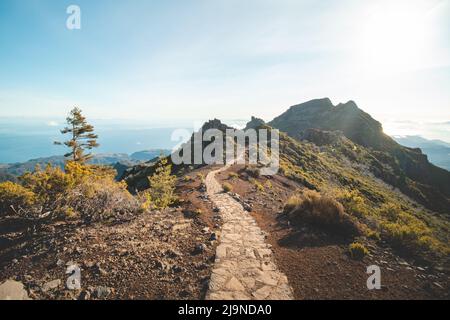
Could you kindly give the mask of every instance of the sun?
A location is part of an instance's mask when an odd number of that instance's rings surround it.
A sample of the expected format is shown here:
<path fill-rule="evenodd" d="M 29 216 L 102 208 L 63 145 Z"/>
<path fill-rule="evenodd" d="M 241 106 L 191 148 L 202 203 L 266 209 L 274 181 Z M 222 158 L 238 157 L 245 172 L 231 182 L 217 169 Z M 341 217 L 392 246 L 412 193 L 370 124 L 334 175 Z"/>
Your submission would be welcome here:
<path fill-rule="evenodd" d="M 389 1 L 371 7 L 361 26 L 360 56 L 362 60 L 362 65 L 365 72 L 372 75 L 403 72 L 418 69 L 426 62 L 429 45 L 430 24 L 427 15 L 427 8 L 424 3 L 415 1 L 402 2 L 396 1 Z"/>

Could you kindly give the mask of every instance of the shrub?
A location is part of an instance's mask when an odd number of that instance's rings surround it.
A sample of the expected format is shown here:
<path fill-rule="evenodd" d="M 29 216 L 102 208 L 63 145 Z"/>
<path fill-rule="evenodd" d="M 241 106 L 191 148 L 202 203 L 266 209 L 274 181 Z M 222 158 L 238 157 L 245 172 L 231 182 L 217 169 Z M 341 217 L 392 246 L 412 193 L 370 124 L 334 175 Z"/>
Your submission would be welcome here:
<path fill-rule="evenodd" d="M 302 199 L 298 194 L 294 194 L 287 200 L 284 206 L 284 212 L 289 213 L 293 211 L 296 208 L 302 203 Z"/>
<path fill-rule="evenodd" d="M 0 183 L 0 214 L 11 214 L 16 213 L 13 211 L 21 207 L 28 207 L 33 205 L 36 200 L 36 196 L 33 192 L 26 188 L 18 184 L 8 181 Z"/>
<path fill-rule="evenodd" d="M 382 234 L 388 241 L 395 246 L 399 246 L 412 249 L 417 246 L 423 246 L 428 242 L 421 239 L 424 237 L 430 237 L 432 232 L 423 222 L 409 213 L 404 211 L 399 206 L 389 203 L 382 206 L 379 211 L 379 214 L 382 220 L 380 225 Z"/>
<path fill-rule="evenodd" d="M 200 173 L 197 173 L 197 178 L 199 178 L 202 184 L 203 182 L 204 184 L 205 178 L 204 174 Z"/>
<path fill-rule="evenodd" d="M 251 181 L 252 183 L 255 187 L 257 191 L 262 192 L 265 190 L 263 185 L 257 180 L 256 179 L 252 179 Z"/>
<path fill-rule="evenodd" d="M 142 205 L 143 209 L 148 209 L 152 208 L 157 209 L 164 209 L 171 205 L 175 202 L 177 198 L 175 192 L 176 176 L 171 174 L 172 166 L 168 162 L 167 158 L 161 158 L 157 168 L 152 176 L 148 178 L 149 180 L 150 188 L 143 192 L 144 203 Z"/>
<path fill-rule="evenodd" d="M 126 182 L 116 182 L 114 178 L 116 174 L 115 170 L 107 166 L 98 166 L 86 165 L 76 162 L 70 161 L 66 163 L 65 170 L 49 165 L 43 170 L 36 166 L 35 172 L 28 172 L 19 178 L 23 185 L 13 184 L 0 184 L 0 207 L 13 205 L 23 207 L 25 213 L 38 214 L 45 212 L 50 212 L 50 218 L 81 218 L 86 222 L 102 220 L 112 217 L 122 217 L 138 211 L 138 203 L 135 199 L 127 190 Z"/>
<path fill-rule="evenodd" d="M 344 189 L 342 190 L 334 190 L 336 200 L 340 202 L 344 206 L 346 213 L 352 214 L 359 217 L 366 216 L 368 213 L 364 199 L 357 190 L 350 190 Z"/>
<path fill-rule="evenodd" d="M 231 192 L 233 189 L 232 185 L 228 183 L 225 183 L 222 185 L 224 192 Z"/>
<path fill-rule="evenodd" d="M 301 194 L 295 195 L 286 202 L 285 211 L 288 215 L 294 224 L 304 222 L 314 225 L 344 236 L 351 236 L 361 233 L 358 225 L 349 215 L 345 213 L 342 205 L 334 199 L 324 196 L 317 192 L 312 190 L 307 190 Z"/>
<path fill-rule="evenodd" d="M 229 179 L 231 180 L 238 179 L 239 177 L 239 175 L 235 172 L 230 172 L 228 176 Z"/>
<path fill-rule="evenodd" d="M 366 247 L 362 244 L 358 242 L 355 242 L 351 244 L 350 243 L 349 248 L 350 255 L 353 259 L 358 260 L 360 260 L 365 257 L 364 256 L 368 254 L 369 252 Z"/>
<path fill-rule="evenodd" d="M 122 182 L 117 182 L 111 177 L 106 176 L 102 177 L 94 176 L 90 176 L 85 179 L 67 192 L 64 198 L 58 205 L 60 215 L 68 218 L 81 217 L 85 222 L 102 221 L 112 219 L 120 219 L 129 217 L 138 211 L 138 201 L 128 192 L 126 183 Z"/>
<path fill-rule="evenodd" d="M 67 191 L 75 186 L 76 182 L 77 182 L 73 175 L 66 173 L 58 167 L 52 167 L 49 163 L 43 171 L 38 165 L 33 173 L 28 172 L 19 178 L 25 188 L 26 188 L 33 192 L 36 196 L 36 202 L 43 206 L 45 210 L 51 210 L 55 209 L 55 203 L 62 198 Z"/>
<path fill-rule="evenodd" d="M 270 180 L 267 180 L 265 184 L 265 187 L 269 189 L 273 189 L 273 186 Z"/>

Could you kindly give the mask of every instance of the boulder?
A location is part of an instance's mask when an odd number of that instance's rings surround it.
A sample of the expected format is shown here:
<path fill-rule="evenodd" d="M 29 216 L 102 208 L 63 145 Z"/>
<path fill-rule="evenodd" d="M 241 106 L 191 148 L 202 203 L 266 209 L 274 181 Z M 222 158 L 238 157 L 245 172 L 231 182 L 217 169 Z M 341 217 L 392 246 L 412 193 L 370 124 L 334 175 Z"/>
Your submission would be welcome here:
<path fill-rule="evenodd" d="M 28 294 L 24 287 L 22 283 L 17 281 L 11 280 L 7 280 L 1 284 L 0 287 L 0 300 L 31 300 L 28 296 Z"/>

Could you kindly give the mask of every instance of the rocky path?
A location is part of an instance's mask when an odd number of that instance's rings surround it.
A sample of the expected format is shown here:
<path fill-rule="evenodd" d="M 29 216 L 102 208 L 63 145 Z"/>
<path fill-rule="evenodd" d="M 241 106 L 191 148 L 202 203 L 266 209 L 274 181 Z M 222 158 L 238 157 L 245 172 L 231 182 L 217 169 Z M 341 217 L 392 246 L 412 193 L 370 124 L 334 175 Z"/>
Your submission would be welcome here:
<path fill-rule="evenodd" d="M 220 243 L 216 250 L 216 257 L 206 298 L 212 300 L 250 299 L 259 300 L 288 300 L 293 299 L 292 290 L 285 275 L 279 271 L 275 264 L 272 251 L 269 245 L 265 243 L 265 236 L 252 217 L 243 208 L 241 204 L 228 194 L 223 192 L 221 185 L 215 178 L 216 173 L 226 170 L 229 166 L 208 173 L 205 182 L 208 194 L 213 203 L 219 208 L 223 223 L 220 239 Z"/>

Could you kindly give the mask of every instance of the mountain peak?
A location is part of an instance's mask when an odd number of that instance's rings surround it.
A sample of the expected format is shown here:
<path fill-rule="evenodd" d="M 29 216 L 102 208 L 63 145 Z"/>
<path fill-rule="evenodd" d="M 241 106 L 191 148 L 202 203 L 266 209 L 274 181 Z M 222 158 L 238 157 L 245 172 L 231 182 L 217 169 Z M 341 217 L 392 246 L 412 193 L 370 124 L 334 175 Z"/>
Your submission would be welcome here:
<path fill-rule="evenodd" d="M 370 115 L 361 110 L 353 100 L 333 106 L 329 98 L 323 98 L 306 102 L 292 107 L 287 111 L 268 123 L 273 127 L 285 132 L 294 137 L 300 138 L 305 130 L 313 128 L 329 131 L 341 131 L 350 139 L 359 144 L 376 149 L 382 149 L 391 147 L 394 142 L 383 133 L 381 123 L 372 118 Z"/>
<path fill-rule="evenodd" d="M 245 129 L 255 129 L 265 125 L 266 124 L 265 121 L 259 118 L 252 116 L 251 119 L 246 125 Z"/>
<path fill-rule="evenodd" d="M 290 109 L 292 111 L 309 108 L 320 109 L 328 109 L 334 107 L 334 106 L 329 98 L 325 97 L 325 98 L 314 99 L 297 105 L 292 106 Z"/>

